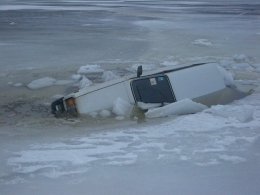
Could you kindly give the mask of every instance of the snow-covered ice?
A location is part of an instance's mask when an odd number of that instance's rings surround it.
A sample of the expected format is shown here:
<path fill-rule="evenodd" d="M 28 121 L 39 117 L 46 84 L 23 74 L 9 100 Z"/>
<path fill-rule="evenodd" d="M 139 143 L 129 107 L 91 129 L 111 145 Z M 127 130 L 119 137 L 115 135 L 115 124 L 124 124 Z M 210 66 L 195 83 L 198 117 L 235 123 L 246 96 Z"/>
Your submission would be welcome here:
<path fill-rule="evenodd" d="M 191 43 L 195 45 L 206 46 L 212 46 L 213 45 L 212 42 L 208 41 L 210 40 L 204 39 L 197 39 L 195 40 Z"/>
<path fill-rule="evenodd" d="M 22 87 L 24 85 L 21 83 L 16 83 L 12 85 L 15 87 Z"/>
<path fill-rule="evenodd" d="M 166 105 L 162 107 L 150 109 L 148 111 L 145 115 L 149 118 L 163 117 L 172 115 L 176 115 L 193 114 L 199 112 L 207 108 L 208 107 L 204 105 L 199 103 L 193 102 L 193 101 L 189 99 L 185 99 L 183 100 L 177 101 L 177 102 Z"/>
<path fill-rule="evenodd" d="M 61 141 L 50 143 L 37 143 L 37 141 L 23 149 L 15 152 L 8 158 L 7 163 L 15 173 L 39 175 L 51 178 L 59 178 L 68 175 L 83 175 L 88 172 L 96 166 L 134 166 L 144 164 L 149 167 L 149 161 L 156 161 L 164 166 L 170 166 L 168 164 L 185 162 L 202 167 L 214 166 L 224 164 L 238 164 L 245 163 L 251 159 L 242 151 L 247 151 L 259 138 L 260 103 L 255 99 L 260 99 L 260 94 L 255 94 L 243 100 L 239 100 L 234 104 L 224 106 L 216 112 L 216 107 L 210 108 L 206 111 L 195 114 L 181 116 L 177 118 L 172 118 L 159 124 L 147 125 L 122 128 L 116 128 L 104 131 L 92 133 L 87 136 L 61 138 Z M 250 120 L 244 121 L 236 120 L 232 117 L 226 117 L 227 110 L 230 109 L 230 113 L 240 110 L 244 111 L 248 104 L 255 104 L 253 116 Z M 101 111 L 106 116 L 108 111 Z M 20 182 L 20 180 L 15 180 L 13 182 Z M 191 101 L 185 100 L 186 104 Z M 242 105 L 242 108 L 235 105 Z M 247 115 L 246 111 L 242 114 Z"/>
<path fill-rule="evenodd" d="M 27 85 L 28 88 L 33 89 L 38 89 L 51 86 L 55 84 L 56 83 L 56 79 L 49 77 L 45 77 L 43 78 L 39 78 L 41 79 L 34 80 Z"/>
<path fill-rule="evenodd" d="M 225 84 L 225 85 L 230 87 L 235 86 L 234 78 L 233 77 L 232 73 L 223 68 L 224 67 L 218 66 L 218 68 L 220 72 L 223 77 Z"/>
<path fill-rule="evenodd" d="M 103 73 L 104 71 L 101 67 L 100 65 L 84 65 L 86 66 L 82 66 L 78 69 L 77 73 L 80 74 L 84 74 Z"/>
<path fill-rule="evenodd" d="M 120 77 L 111 71 L 104 71 L 101 77 L 104 82 L 116 79 L 120 78 Z"/>
<path fill-rule="evenodd" d="M 221 116 L 225 118 L 233 118 L 238 120 L 241 122 L 248 122 L 253 120 L 254 110 L 253 106 L 249 105 L 230 106 L 228 105 L 222 106 L 224 105 L 216 105 L 218 106 L 213 106 L 213 107 L 205 111 L 215 115 Z"/>
<path fill-rule="evenodd" d="M 85 76 L 82 76 L 78 84 L 80 89 L 82 89 L 93 84 L 94 83 Z"/>
<path fill-rule="evenodd" d="M 34 90 L 43 88 L 48 87 L 55 85 L 67 85 L 72 83 L 74 81 L 70 80 L 57 80 L 53 78 L 49 77 L 42 77 L 44 78 L 37 79 L 30 82 L 30 83 L 26 86 L 30 89 Z"/>

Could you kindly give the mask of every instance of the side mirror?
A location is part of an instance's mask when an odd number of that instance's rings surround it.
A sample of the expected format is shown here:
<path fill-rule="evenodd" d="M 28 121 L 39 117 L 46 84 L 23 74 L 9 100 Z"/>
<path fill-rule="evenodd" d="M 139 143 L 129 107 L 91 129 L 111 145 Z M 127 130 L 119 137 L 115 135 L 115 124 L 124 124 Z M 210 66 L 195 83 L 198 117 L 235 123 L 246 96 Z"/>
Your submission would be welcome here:
<path fill-rule="evenodd" d="M 143 71 L 142 66 L 138 66 L 137 71 L 137 77 L 140 77 L 141 76 Z"/>

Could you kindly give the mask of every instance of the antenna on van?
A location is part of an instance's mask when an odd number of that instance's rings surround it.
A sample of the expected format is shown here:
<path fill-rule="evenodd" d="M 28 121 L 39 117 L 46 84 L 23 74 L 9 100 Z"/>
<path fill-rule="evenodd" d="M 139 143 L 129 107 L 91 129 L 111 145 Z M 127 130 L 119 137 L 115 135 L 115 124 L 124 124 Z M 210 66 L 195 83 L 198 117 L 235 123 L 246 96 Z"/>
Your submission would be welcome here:
<path fill-rule="evenodd" d="M 142 66 L 141 64 L 139 67 L 138 65 L 137 72 L 137 77 L 140 77 L 141 76 L 143 71 Z"/>

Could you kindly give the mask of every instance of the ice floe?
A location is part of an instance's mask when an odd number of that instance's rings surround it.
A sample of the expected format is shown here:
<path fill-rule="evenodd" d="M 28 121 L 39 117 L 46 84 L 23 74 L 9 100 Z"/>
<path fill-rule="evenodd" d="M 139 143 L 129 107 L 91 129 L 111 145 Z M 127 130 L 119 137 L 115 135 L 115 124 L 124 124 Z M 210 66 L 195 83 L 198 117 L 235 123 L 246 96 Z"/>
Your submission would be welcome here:
<path fill-rule="evenodd" d="M 82 89 L 93 84 L 94 83 L 85 76 L 82 76 L 78 84 L 79 88 Z"/>
<path fill-rule="evenodd" d="M 55 85 L 56 81 L 56 79 L 49 77 L 44 77 L 39 79 L 38 79 L 31 82 L 27 85 L 28 88 L 33 89 L 38 89 L 51 86 L 54 85 Z"/>
<path fill-rule="evenodd" d="M 205 46 L 212 46 L 213 45 L 212 42 L 211 42 L 207 39 L 197 39 L 193 41 L 192 44 L 196 45 Z"/>
<path fill-rule="evenodd" d="M 234 62 L 237 63 L 248 63 L 252 61 L 252 59 L 248 56 L 244 54 L 235 54 L 233 57 Z"/>
<path fill-rule="evenodd" d="M 92 74 L 99 73 L 103 73 L 104 71 L 101 67 L 100 65 L 84 65 L 86 66 L 82 66 L 78 69 L 77 73 L 80 74 Z"/>
<path fill-rule="evenodd" d="M 57 80 L 51 77 L 42 77 L 44 78 L 37 79 L 30 82 L 30 83 L 26 86 L 30 89 L 34 90 L 43 88 L 48 87 L 55 85 L 65 85 L 70 84 L 74 81 L 68 80 Z"/>
<path fill-rule="evenodd" d="M 120 77 L 111 71 L 104 71 L 101 77 L 104 82 L 116 79 L 120 78 Z"/>
<path fill-rule="evenodd" d="M 12 85 L 15 87 L 22 87 L 23 85 L 23 83 L 16 83 Z"/>
<path fill-rule="evenodd" d="M 164 66 L 175 66 L 179 64 L 179 62 L 177 61 L 172 61 L 166 60 L 168 61 L 163 61 L 161 64 Z"/>
<path fill-rule="evenodd" d="M 156 108 L 161 106 L 161 103 L 149 103 L 137 102 L 137 106 L 143 110 L 151 109 Z"/>
<path fill-rule="evenodd" d="M 12 86 L 15 87 L 21 87 L 25 84 L 21 83 L 15 83 L 10 81 L 10 82 L 7 83 L 7 84 Z"/>
<path fill-rule="evenodd" d="M 72 80 L 76 82 L 80 80 L 82 77 L 82 75 L 78 74 L 73 74 L 71 77 Z"/>
<path fill-rule="evenodd" d="M 148 110 L 149 111 L 145 114 L 147 118 L 163 117 L 171 115 L 176 115 L 193 114 L 199 112 L 207 108 L 208 107 L 204 105 L 199 103 L 193 102 L 193 101 L 189 99 L 185 99 L 174 103 L 169 104 L 165 106 Z"/>
<path fill-rule="evenodd" d="M 223 68 L 224 67 L 218 66 L 219 71 L 223 77 L 224 81 L 226 86 L 235 86 L 234 78 L 233 77 L 232 73 Z"/>
<path fill-rule="evenodd" d="M 226 118 L 233 118 L 241 122 L 248 122 L 253 120 L 254 110 L 254 109 L 252 106 L 248 105 L 241 105 L 237 106 L 233 105 L 216 105 L 207 110 L 204 111 L 212 114 Z"/>
<path fill-rule="evenodd" d="M 221 154 L 223 155 L 219 155 L 219 159 L 226 161 L 229 161 L 233 163 L 239 163 L 244 162 L 247 160 L 245 158 L 237 156 L 231 155 Z"/>

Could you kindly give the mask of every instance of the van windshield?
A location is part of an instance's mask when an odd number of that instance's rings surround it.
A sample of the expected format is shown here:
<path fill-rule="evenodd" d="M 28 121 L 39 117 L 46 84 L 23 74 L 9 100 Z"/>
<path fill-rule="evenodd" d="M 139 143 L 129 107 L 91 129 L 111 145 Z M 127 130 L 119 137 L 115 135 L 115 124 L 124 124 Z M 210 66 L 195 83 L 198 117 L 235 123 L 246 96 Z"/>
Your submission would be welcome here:
<path fill-rule="evenodd" d="M 175 98 L 172 90 L 167 76 L 165 75 L 154 75 L 152 76 L 143 78 L 139 78 L 135 80 L 132 81 L 131 84 L 132 89 L 135 99 L 136 102 L 153 103 L 170 103 L 175 102 Z"/>

